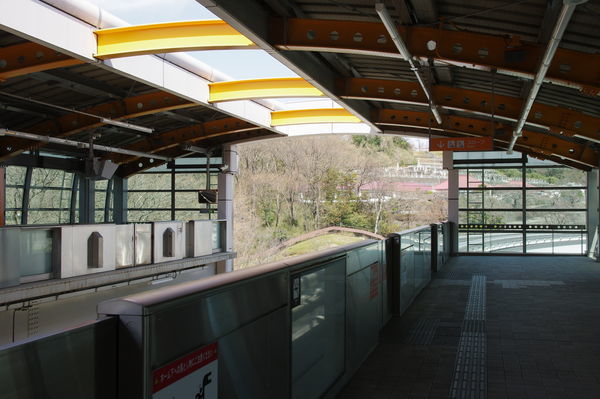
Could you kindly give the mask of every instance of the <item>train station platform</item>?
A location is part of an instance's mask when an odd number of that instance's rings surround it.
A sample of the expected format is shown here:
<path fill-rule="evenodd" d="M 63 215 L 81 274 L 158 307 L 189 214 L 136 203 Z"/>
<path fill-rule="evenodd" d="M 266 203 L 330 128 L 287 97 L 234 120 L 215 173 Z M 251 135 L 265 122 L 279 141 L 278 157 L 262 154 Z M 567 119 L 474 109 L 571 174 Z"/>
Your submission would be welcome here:
<path fill-rule="evenodd" d="M 600 343 L 597 338 L 600 327 L 600 266 L 586 257 L 461 256 L 450 259 L 442 271 L 433 276 L 432 280 L 402 317 L 393 317 L 380 334 L 380 343 L 341 392 L 337 398 L 514 398 L 600 398 Z"/>

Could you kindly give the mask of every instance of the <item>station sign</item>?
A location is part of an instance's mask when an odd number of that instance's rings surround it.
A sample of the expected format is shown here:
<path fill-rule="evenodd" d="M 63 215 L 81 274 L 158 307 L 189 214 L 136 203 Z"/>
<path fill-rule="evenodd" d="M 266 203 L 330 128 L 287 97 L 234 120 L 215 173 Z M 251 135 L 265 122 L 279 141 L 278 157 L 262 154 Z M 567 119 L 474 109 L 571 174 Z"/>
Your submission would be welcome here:
<path fill-rule="evenodd" d="M 493 150 L 493 139 L 490 137 L 463 137 L 459 138 L 430 138 L 429 145 L 429 151 L 482 151 Z"/>
<path fill-rule="evenodd" d="M 218 351 L 217 342 L 210 344 L 178 359 L 156 370 L 152 374 L 152 399 L 185 399 L 189 398 L 204 399 L 218 399 Z"/>

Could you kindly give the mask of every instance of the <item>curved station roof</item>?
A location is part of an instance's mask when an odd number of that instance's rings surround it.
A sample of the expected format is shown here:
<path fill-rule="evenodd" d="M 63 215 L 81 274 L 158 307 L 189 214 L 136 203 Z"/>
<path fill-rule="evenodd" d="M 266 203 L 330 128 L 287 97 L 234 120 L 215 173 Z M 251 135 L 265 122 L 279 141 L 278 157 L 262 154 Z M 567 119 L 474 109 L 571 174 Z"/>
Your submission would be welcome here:
<path fill-rule="evenodd" d="M 600 137 L 600 31 L 597 27 L 600 1 L 527 0 L 523 1 L 390 0 L 379 4 L 366 0 L 315 1 L 295 0 L 198 0 L 223 21 L 195 21 L 131 26 L 87 3 L 73 0 L 19 1 L 1 0 L 0 12 L 0 162 L 28 153 L 57 155 L 65 159 L 86 157 L 88 143 L 93 140 L 94 152 L 119 164 L 118 174 L 125 177 L 192 152 L 237 142 L 295 134 L 324 133 L 382 133 L 445 137 L 465 136 L 492 137 L 496 149 L 514 149 L 542 159 L 548 159 L 580 169 L 597 168 Z M 301 77 L 235 81 L 181 52 L 237 48 L 241 53 L 248 48 L 262 48 Z M 329 106 L 290 106 L 269 99 L 330 97 Z"/>

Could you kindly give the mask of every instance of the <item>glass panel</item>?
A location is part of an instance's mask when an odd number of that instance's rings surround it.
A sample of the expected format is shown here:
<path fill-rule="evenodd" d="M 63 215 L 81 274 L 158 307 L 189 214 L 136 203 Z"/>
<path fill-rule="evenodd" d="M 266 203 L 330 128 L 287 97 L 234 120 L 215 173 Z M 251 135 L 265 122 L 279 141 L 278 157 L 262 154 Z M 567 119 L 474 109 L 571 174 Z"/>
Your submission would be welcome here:
<path fill-rule="evenodd" d="M 171 190 L 171 173 L 152 173 L 150 174 L 138 174 L 128 178 L 128 190 L 155 190 L 164 189 Z"/>
<path fill-rule="evenodd" d="M 483 190 L 461 190 L 459 193 L 459 207 L 462 208 L 474 209 L 478 209 L 482 208 L 483 204 L 484 195 Z"/>
<path fill-rule="evenodd" d="M 459 188 L 473 188 L 482 187 L 483 181 L 483 170 L 479 169 L 470 169 L 466 170 L 459 170 Z"/>
<path fill-rule="evenodd" d="M 543 210 L 545 211 L 533 211 L 529 210 L 527 213 L 527 224 L 545 224 L 568 225 L 574 224 L 581 225 L 586 225 L 586 211 L 562 211 L 558 212 Z"/>
<path fill-rule="evenodd" d="M 548 208 L 571 209 L 586 209 L 586 190 L 582 189 L 567 190 L 555 189 L 546 189 L 544 190 L 527 190 L 526 198 L 527 208 Z"/>
<path fill-rule="evenodd" d="M 108 186 L 108 180 L 97 180 L 93 183 L 95 183 L 95 190 L 98 191 L 106 191 Z"/>
<path fill-rule="evenodd" d="M 515 168 L 513 169 L 486 169 L 484 176 L 484 183 L 485 187 L 522 187 L 522 168 Z"/>
<path fill-rule="evenodd" d="M 460 232 L 458 235 L 458 251 L 461 252 L 468 252 L 467 243 L 467 237 L 468 233 L 464 232 Z"/>
<path fill-rule="evenodd" d="M 176 211 L 175 214 L 175 219 L 180 221 L 199 220 L 205 220 L 209 219 L 208 214 L 200 213 L 200 212 L 196 210 L 191 210 L 193 211 Z M 212 217 L 215 218 L 217 217 Z"/>
<path fill-rule="evenodd" d="M 581 234 L 579 233 L 554 233 L 554 253 L 559 254 L 585 254 L 587 246 L 587 234 L 585 233 Z"/>
<path fill-rule="evenodd" d="M 67 208 L 70 206 L 70 202 L 71 190 L 53 190 L 32 188 L 30 191 L 29 206 L 30 209 L 41 208 L 54 208 L 52 209 Z"/>
<path fill-rule="evenodd" d="M 171 215 L 170 211 L 161 211 L 145 210 L 140 211 L 128 211 L 128 222 L 131 223 L 141 222 L 160 221 L 167 221 L 171 220 Z"/>
<path fill-rule="evenodd" d="M 561 167 L 554 168 L 533 168 L 527 169 L 527 184 L 536 187 L 559 186 L 574 186 L 572 187 L 580 186 L 587 187 L 587 179 L 586 172 L 584 171 Z"/>
<path fill-rule="evenodd" d="M 576 254 L 578 255 L 585 254 L 586 249 L 587 233 L 563 233 L 552 232 L 550 233 L 527 233 L 527 253 L 567 254 Z"/>
<path fill-rule="evenodd" d="M 23 193 L 23 188 L 21 187 L 19 188 L 7 187 L 5 192 L 6 204 L 6 208 L 17 208 L 22 209 Z"/>
<path fill-rule="evenodd" d="M 34 168 L 32 172 L 32 176 L 31 185 L 34 187 L 46 187 L 69 188 L 71 187 L 73 179 L 73 174 L 61 170 L 47 169 Z"/>
<path fill-rule="evenodd" d="M 198 200 L 198 192 L 176 192 L 175 197 L 175 208 L 204 208 L 205 206 L 204 204 L 201 205 Z"/>
<path fill-rule="evenodd" d="M 171 208 L 171 194 L 168 192 L 147 192 L 129 192 L 128 195 L 128 208 L 130 209 L 143 208 L 141 209 L 162 208 Z"/>
<path fill-rule="evenodd" d="M 95 223 L 105 223 L 105 214 L 103 209 L 101 210 L 96 210 L 95 213 L 95 220 L 94 218 Z"/>
<path fill-rule="evenodd" d="M 101 223 L 105 222 L 105 217 L 104 213 L 106 197 L 107 193 L 106 190 L 100 191 L 97 190 L 95 193 L 95 210 L 96 208 L 95 217 L 95 223 Z M 98 182 L 96 182 L 96 187 L 98 187 Z"/>
<path fill-rule="evenodd" d="M 26 276 L 46 273 L 50 273 L 52 270 L 52 230 L 23 229 L 21 236 L 21 263 L 20 267 L 22 276 Z"/>
<path fill-rule="evenodd" d="M 61 211 L 57 210 L 49 211 L 42 211 L 30 209 L 28 213 L 28 217 L 27 220 L 28 224 L 36 225 L 37 224 L 56 224 L 60 223 L 61 219 Z"/>
<path fill-rule="evenodd" d="M 483 223 L 488 224 L 522 224 L 522 212 L 518 211 L 489 211 L 485 210 L 483 214 Z"/>
<path fill-rule="evenodd" d="M 300 304 L 292 309 L 292 398 L 319 398 L 344 371 L 345 347 L 345 261 L 337 260 L 317 269 L 301 275 L 300 280 L 301 299 Z"/>
<path fill-rule="evenodd" d="M 400 263 L 400 313 L 403 313 L 409 306 L 414 295 L 415 289 L 415 249 L 410 234 L 401 237 L 401 245 L 402 247 Z"/>
<path fill-rule="evenodd" d="M 6 185 L 20 185 L 20 186 L 24 185 L 25 176 L 26 172 L 26 167 L 16 166 L 8 166 L 6 169 Z"/>
<path fill-rule="evenodd" d="M 7 211 L 5 212 L 6 218 L 6 224 L 9 225 L 17 225 L 21 224 L 21 211 Z"/>
<path fill-rule="evenodd" d="M 522 191 L 518 190 L 485 190 L 484 193 L 484 204 L 485 208 L 496 209 L 494 208 L 517 209 L 521 209 L 523 201 L 522 200 Z"/>
<path fill-rule="evenodd" d="M 484 214 L 483 212 L 478 210 L 473 210 L 475 211 L 460 211 L 459 214 L 459 224 L 479 224 L 484 223 Z"/>
<path fill-rule="evenodd" d="M 486 245 L 485 252 L 504 253 L 523 253 L 523 233 L 491 232 L 489 233 L 484 233 L 484 238 Z"/>
<path fill-rule="evenodd" d="M 175 180 L 175 189 L 205 189 L 205 173 L 198 172 L 196 173 L 177 173 Z"/>
<path fill-rule="evenodd" d="M 468 232 L 466 237 L 467 241 L 467 252 L 484 252 L 485 248 L 483 240 L 483 234 L 479 232 L 473 233 Z"/>
<path fill-rule="evenodd" d="M 554 253 L 553 250 L 553 240 L 554 236 L 553 233 L 527 233 L 526 238 L 527 246 L 526 253 L 543 253 L 550 254 Z"/>

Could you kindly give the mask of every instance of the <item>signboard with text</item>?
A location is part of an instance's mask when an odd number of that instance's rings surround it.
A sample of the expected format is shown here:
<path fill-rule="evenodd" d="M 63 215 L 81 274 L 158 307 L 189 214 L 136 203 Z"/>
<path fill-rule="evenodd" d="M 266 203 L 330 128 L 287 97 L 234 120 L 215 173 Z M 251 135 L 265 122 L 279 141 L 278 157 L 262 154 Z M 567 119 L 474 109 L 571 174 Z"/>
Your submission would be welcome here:
<path fill-rule="evenodd" d="M 153 383 L 152 386 L 152 399 L 218 399 L 218 350 L 216 342 L 195 351 L 156 370 L 152 374 Z"/>
<path fill-rule="evenodd" d="M 493 150 L 493 139 L 490 137 L 463 137 L 459 138 L 430 138 L 429 145 L 429 151 L 482 151 Z"/>

